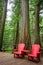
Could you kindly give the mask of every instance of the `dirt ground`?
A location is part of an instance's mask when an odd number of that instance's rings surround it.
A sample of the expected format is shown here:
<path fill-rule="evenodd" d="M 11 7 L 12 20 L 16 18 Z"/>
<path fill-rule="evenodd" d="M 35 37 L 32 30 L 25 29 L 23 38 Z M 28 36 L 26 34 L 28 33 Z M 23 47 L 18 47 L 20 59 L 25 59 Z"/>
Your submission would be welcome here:
<path fill-rule="evenodd" d="M 0 65 L 43 65 L 43 57 L 41 57 L 41 61 L 39 63 L 31 62 L 33 61 L 28 61 L 28 58 L 26 57 L 22 59 L 20 58 L 14 58 L 13 54 L 6 53 L 4 52 L 0 52 Z"/>

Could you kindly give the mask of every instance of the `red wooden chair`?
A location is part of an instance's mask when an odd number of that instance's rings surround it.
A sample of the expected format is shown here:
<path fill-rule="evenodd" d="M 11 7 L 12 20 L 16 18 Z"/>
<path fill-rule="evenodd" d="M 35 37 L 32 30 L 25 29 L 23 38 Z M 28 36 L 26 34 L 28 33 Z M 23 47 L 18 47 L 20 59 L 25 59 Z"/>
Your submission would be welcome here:
<path fill-rule="evenodd" d="M 23 43 L 19 43 L 18 45 L 18 49 L 14 49 L 14 57 L 24 57 L 24 53 L 22 51 L 24 50 L 25 46 L 25 44 Z"/>
<path fill-rule="evenodd" d="M 31 54 L 28 54 L 28 60 L 38 61 L 36 62 L 40 61 L 40 45 L 38 44 L 33 44 L 32 47 L 31 53 L 32 52 Z"/>

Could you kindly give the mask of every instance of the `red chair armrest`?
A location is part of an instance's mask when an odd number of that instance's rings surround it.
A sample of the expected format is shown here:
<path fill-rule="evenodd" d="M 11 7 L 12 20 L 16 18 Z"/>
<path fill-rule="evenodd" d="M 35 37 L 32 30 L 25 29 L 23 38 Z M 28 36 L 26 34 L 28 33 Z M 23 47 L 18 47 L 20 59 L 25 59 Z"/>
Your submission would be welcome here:
<path fill-rule="evenodd" d="M 40 52 L 37 52 L 37 56 L 40 56 Z"/>
<path fill-rule="evenodd" d="M 17 49 L 14 49 L 13 53 L 17 51 Z"/>
<path fill-rule="evenodd" d="M 22 52 L 28 52 L 29 54 L 30 50 L 22 50 Z"/>
<path fill-rule="evenodd" d="M 40 52 L 37 52 L 37 54 L 40 54 Z"/>
<path fill-rule="evenodd" d="M 15 52 L 17 49 L 14 49 Z"/>
<path fill-rule="evenodd" d="M 16 49 L 14 49 L 14 52 L 18 50 Z"/>

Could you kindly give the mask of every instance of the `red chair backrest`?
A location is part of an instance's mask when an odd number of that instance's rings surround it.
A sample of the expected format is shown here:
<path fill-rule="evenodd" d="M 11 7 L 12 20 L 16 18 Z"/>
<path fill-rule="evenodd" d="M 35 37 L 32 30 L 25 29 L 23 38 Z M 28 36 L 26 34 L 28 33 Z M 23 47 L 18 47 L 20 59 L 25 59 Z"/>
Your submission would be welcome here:
<path fill-rule="evenodd" d="M 37 52 L 40 52 L 40 45 L 38 44 L 33 44 L 32 47 L 32 53 L 33 55 L 37 55 Z"/>
<path fill-rule="evenodd" d="M 18 52 L 22 52 L 20 51 L 24 50 L 25 44 L 23 43 L 19 43 L 18 46 Z"/>

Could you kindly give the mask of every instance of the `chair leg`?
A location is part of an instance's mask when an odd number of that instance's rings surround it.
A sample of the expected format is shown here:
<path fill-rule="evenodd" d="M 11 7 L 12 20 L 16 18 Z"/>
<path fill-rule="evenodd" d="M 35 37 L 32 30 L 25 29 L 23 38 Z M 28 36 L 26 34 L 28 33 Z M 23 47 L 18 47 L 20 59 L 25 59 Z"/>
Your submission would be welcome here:
<path fill-rule="evenodd" d="M 35 57 L 34 60 L 35 62 L 39 62 L 41 60 L 37 57 Z"/>
<path fill-rule="evenodd" d="M 16 57 L 20 57 L 19 56 L 18 54 L 14 54 L 14 58 Z"/>
<path fill-rule="evenodd" d="M 15 59 L 15 55 L 14 53 L 14 57 Z"/>
<path fill-rule="evenodd" d="M 21 54 L 18 56 L 22 58 L 24 56 Z"/>
<path fill-rule="evenodd" d="M 28 60 L 32 60 L 33 59 L 30 55 L 28 58 Z"/>
<path fill-rule="evenodd" d="M 22 55 L 23 57 L 24 59 L 24 54 Z"/>

